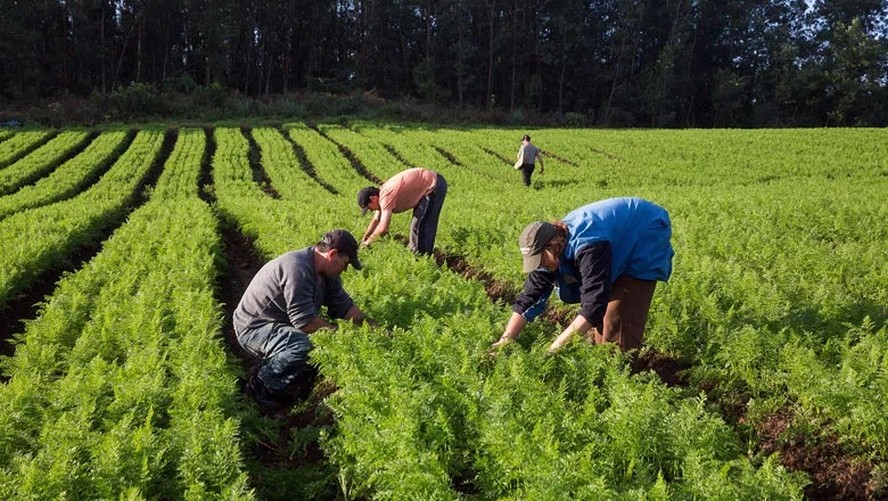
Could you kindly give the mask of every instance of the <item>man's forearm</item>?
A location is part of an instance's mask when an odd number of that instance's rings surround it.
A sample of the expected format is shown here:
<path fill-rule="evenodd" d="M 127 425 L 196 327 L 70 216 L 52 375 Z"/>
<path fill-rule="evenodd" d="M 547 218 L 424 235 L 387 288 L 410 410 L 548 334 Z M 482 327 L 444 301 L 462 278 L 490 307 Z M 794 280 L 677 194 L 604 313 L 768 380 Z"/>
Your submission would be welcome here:
<path fill-rule="evenodd" d="M 375 219 L 372 219 L 369 225 L 362 238 L 362 242 L 367 243 L 367 239 L 372 235 L 376 228 L 378 224 L 378 220 L 374 218 Z"/>
<path fill-rule="evenodd" d="M 346 314 L 344 318 L 350 321 L 356 325 L 359 325 L 365 322 L 372 327 L 374 327 L 378 325 L 376 321 L 375 321 L 369 317 L 361 310 L 355 305 L 353 305 Z"/>
<path fill-rule="evenodd" d="M 513 339 L 517 338 L 523 327 L 527 324 L 527 320 L 521 315 L 515 312 L 513 312 L 501 338 L 506 338 Z"/>
<path fill-rule="evenodd" d="M 586 318 L 579 314 L 570 325 L 564 329 L 562 333 L 558 337 L 551 345 L 549 349 L 550 352 L 560 349 L 569 342 L 574 333 L 579 333 L 584 335 L 592 328 L 592 324 L 588 322 Z"/>
<path fill-rule="evenodd" d="M 300 328 L 300 330 L 308 334 L 313 333 L 320 329 L 325 328 L 332 329 L 336 330 L 337 326 L 320 318 L 315 317 Z"/>

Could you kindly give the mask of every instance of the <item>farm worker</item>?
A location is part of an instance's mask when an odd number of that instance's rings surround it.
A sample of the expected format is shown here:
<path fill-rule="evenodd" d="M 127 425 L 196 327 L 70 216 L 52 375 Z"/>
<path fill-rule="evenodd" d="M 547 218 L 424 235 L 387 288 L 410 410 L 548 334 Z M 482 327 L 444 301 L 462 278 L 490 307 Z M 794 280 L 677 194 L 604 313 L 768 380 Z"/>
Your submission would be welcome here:
<path fill-rule="evenodd" d="M 357 324 L 367 321 L 373 323 L 355 304 L 343 287 L 340 276 L 350 263 L 354 269 L 361 269 L 362 265 L 358 258 L 358 244 L 353 235 L 346 230 L 336 229 L 326 233 L 316 245 L 286 253 L 266 263 L 253 278 L 233 314 L 233 320 L 237 341 L 246 352 L 260 360 L 251 373 L 245 390 L 266 410 L 276 410 L 287 406 L 292 400 L 290 393 L 301 384 L 311 386 L 315 371 L 308 361 L 308 355 L 313 346 L 308 336 L 319 329 L 336 329 L 337 325 L 320 318 L 320 307 L 326 305 L 328 317 L 348 319 Z"/>
<path fill-rule="evenodd" d="M 522 139 L 522 144 L 519 149 L 516 162 L 514 168 L 522 172 L 524 185 L 529 187 L 531 184 L 531 177 L 535 167 L 535 163 L 538 159 L 540 167 L 540 174 L 544 174 L 544 168 L 543 159 L 541 154 L 541 150 L 531 143 L 531 139 L 529 135 L 525 134 Z"/>
<path fill-rule="evenodd" d="M 411 168 L 395 175 L 380 187 L 365 187 L 358 192 L 357 202 L 363 216 L 369 210 L 373 210 L 373 216 L 362 238 L 362 245 L 369 246 L 374 240 L 387 233 L 393 213 L 399 213 L 412 209 L 413 216 L 410 228 L 409 249 L 415 253 L 432 254 L 441 210 L 447 193 L 447 184 L 443 176 L 433 171 L 422 168 Z"/>
<path fill-rule="evenodd" d="M 642 346 L 643 333 L 656 282 L 669 280 L 672 268 L 671 224 L 668 212 L 662 207 L 638 198 L 612 198 L 583 206 L 569 213 L 564 219 L 551 222 L 538 221 L 526 226 L 519 238 L 519 247 L 523 257 L 523 271 L 529 274 L 513 307 L 513 313 L 501 337 L 493 346 L 500 347 L 516 338 L 524 326 L 542 313 L 554 288 L 565 303 L 581 303 L 579 314 L 551 345 L 548 351 L 555 352 L 566 344 L 574 333 L 579 332 L 595 343 L 617 343 L 624 352 Z"/>

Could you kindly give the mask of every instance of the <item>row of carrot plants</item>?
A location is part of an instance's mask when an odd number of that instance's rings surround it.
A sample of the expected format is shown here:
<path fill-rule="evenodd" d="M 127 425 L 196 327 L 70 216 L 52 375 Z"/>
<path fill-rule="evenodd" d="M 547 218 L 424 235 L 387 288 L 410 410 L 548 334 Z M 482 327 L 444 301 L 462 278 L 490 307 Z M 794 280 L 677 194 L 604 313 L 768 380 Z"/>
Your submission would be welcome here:
<path fill-rule="evenodd" d="M 47 204 L 75 194 L 85 186 L 89 185 L 111 162 L 122 154 L 134 134 L 123 131 L 103 132 L 79 154 L 55 168 L 50 174 L 29 185 L 20 187 L 16 192 L 0 197 L 0 219 L 22 210 Z M 27 164 L 29 170 L 40 171 L 53 168 L 54 162 L 40 156 L 32 159 L 40 149 L 0 173 L 1 178 L 20 164 Z M 48 147 L 63 137 L 65 132 L 43 147 Z M 16 175 L 17 179 L 23 180 L 23 177 Z"/>
<path fill-rule="evenodd" d="M 626 365 L 604 348 L 589 346 L 560 359 L 545 356 L 544 342 L 531 344 L 529 352 L 516 351 L 495 359 L 484 354 L 508 310 L 490 302 L 481 284 L 466 280 L 424 257 L 416 257 L 396 242 L 386 241 L 363 253 L 364 271 L 348 271 L 343 282 L 362 307 L 388 330 L 342 326 L 338 332 L 314 334 L 315 360 L 340 389 L 327 400 L 338 417 L 334 428 L 325 432 L 321 444 L 339 471 L 339 486 L 345 497 L 408 498 L 456 498 L 466 494 L 484 497 L 617 496 L 720 496 L 799 498 L 802 479 L 785 473 L 773 460 L 749 461 L 727 425 L 697 398 L 686 398 L 650 376 L 631 376 Z M 214 178 L 220 209 L 254 239 L 265 258 L 315 242 L 327 228 L 346 226 L 357 216 L 352 193 L 333 195 L 311 180 L 284 189 L 288 177 L 278 177 L 293 158 L 286 142 L 259 133 L 255 137 L 272 184 L 281 194 L 294 189 L 292 197 L 273 201 L 254 184 L 249 173 L 247 142 L 238 130 L 215 130 Z M 319 158 L 330 150 L 323 137 L 301 129 L 293 136 L 308 158 Z M 530 340 L 542 339 L 537 325 L 528 334 Z M 328 181 L 322 165 L 311 166 Z"/>
<path fill-rule="evenodd" d="M 888 424 L 879 410 L 888 391 L 886 336 L 885 206 L 878 202 L 886 187 L 881 130 L 822 132 L 780 131 L 780 148 L 750 132 L 726 131 L 667 132 L 539 131 L 533 139 L 552 154 L 533 191 L 520 186 L 520 176 L 502 159 L 513 157 L 520 132 L 486 130 L 430 131 L 417 128 L 291 124 L 287 130 L 252 130 L 264 170 L 283 200 L 272 200 L 252 180 L 247 139 L 236 129 L 215 130 L 214 187 L 221 215 L 253 238 L 265 258 L 312 243 L 327 229 L 344 226 L 359 235 L 368 220 L 359 218 L 353 194 L 368 182 L 339 151 L 348 149 L 366 176 L 385 178 L 415 163 L 441 171 L 451 184 L 437 244 L 517 287 L 522 279 L 514 237 L 529 220 L 557 218 L 579 205 L 608 196 L 639 195 L 667 206 L 673 216 L 676 271 L 671 283 L 657 289 L 648 330 L 649 344 L 693 362 L 689 377 L 721 402 L 735 400 L 756 416 L 789 405 L 807 425 L 837 432 L 846 444 L 877 459 L 886 457 Z M 750 496 L 797 497 L 802 480 L 744 449 L 742 441 L 692 389 L 669 390 L 649 375 L 631 376 L 620 358 L 578 342 L 557 358 L 543 355 L 552 327 L 535 325 L 505 357 L 490 359 L 482 356 L 508 316 L 508 308 L 491 304 L 479 287 L 408 253 L 400 244 L 382 241 L 362 257 L 368 269 L 346 275 L 346 286 L 366 309 L 394 332 L 392 338 L 365 328 L 315 336 L 318 362 L 341 389 L 329 401 L 339 417 L 335 429 L 325 431 L 324 448 L 339 471 L 340 487 L 348 497 L 479 494 L 483 497 L 538 497 L 561 491 L 591 496 Z M 0 305 L 66 256 L 72 248 L 95 239 L 131 197 L 160 148 L 159 132 L 149 148 L 143 131 L 98 184 L 73 199 L 18 213 L 0 222 Z M 162 487 L 174 497 L 202 490 L 249 495 L 240 465 L 216 480 Z M 61 467 L 67 459 L 31 462 L 33 451 L 16 456 L 22 471 Z M 161 492 L 156 483 L 136 483 L 130 474 L 109 493 L 131 483 L 137 493 Z M 402 232 L 410 217 L 398 216 L 393 231 Z M 53 424 L 51 437 L 63 443 L 60 424 Z M 14 484 L 17 493 L 40 487 Z M 117 185 L 107 180 L 119 175 L 129 178 Z M 828 150 L 839 152 L 826 160 L 818 156 Z M 567 463 L 581 473 L 566 475 Z M 87 322 L 82 312 L 71 321 Z"/>
<path fill-rule="evenodd" d="M 590 164 L 591 180 L 599 169 L 619 173 L 607 194 L 640 194 L 659 200 L 673 212 L 678 265 L 671 285 L 662 288 L 653 319 L 652 341 L 663 349 L 676 350 L 695 364 L 691 376 L 704 386 L 711 386 L 732 404 L 748 405 L 754 416 L 787 406 L 799 414 L 799 427 L 836 433 L 850 450 L 880 462 L 888 456 L 885 439 L 888 421 L 878 409 L 888 387 L 888 346 L 885 342 L 888 298 L 888 269 L 884 264 L 888 228 L 883 223 L 888 209 L 881 201 L 886 185 L 887 132 L 879 128 L 799 131 L 678 131 L 670 133 L 601 134 L 607 149 L 619 153 L 617 162 L 599 158 L 598 168 Z M 568 149 L 582 134 L 548 131 L 537 136 L 560 151 Z M 486 139 L 494 132 L 478 131 Z"/>
<path fill-rule="evenodd" d="M 4 499 L 120 498 L 135 499 L 254 499 L 244 470 L 237 416 L 238 399 L 226 351 L 220 338 L 221 316 L 214 292 L 221 244 L 214 211 L 197 197 L 197 182 L 206 142 L 203 130 L 182 130 L 149 202 L 129 215 L 127 222 L 105 243 L 101 252 L 79 271 L 65 276 L 18 341 L 15 356 L 3 361 L 9 382 L 0 388 L 0 495 Z M 129 158 L 128 169 L 150 160 L 162 134 L 152 133 L 136 137 L 137 158 Z M 131 188 L 118 184 L 117 190 L 131 192 Z"/>
<path fill-rule="evenodd" d="M 51 137 L 53 133 L 48 130 L 35 130 L 11 134 L 9 138 L 0 143 L 0 168 L 4 168 L 16 160 L 44 142 L 47 138 Z"/>
<path fill-rule="evenodd" d="M 62 265 L 81 247 L 98 244 L 102 234 L 120 221 L 127 205 L 135 198 L 136 191 L 159 156 L 164 139 L 164 132 L 144 130 L 138 133 L 130 146 L 98 181 L 80 194 L 68 200 L 16 213 L 0 221 L 0 307 L 4 306 L 14 294 L 27 290 L 42 273 Z M 95 158 L 96 163 L 102 158 Z"/>
<path fill-rule="evenodd" d="M 45 144 L 14 163 L 0 170 L 0 195 L 8 194 L 27 184 L 43 176 L 57 165 L 63 158 L 83 145 L 89 135 L 84 131 L 69 130 L 71 131 L 63 131 Z"/>

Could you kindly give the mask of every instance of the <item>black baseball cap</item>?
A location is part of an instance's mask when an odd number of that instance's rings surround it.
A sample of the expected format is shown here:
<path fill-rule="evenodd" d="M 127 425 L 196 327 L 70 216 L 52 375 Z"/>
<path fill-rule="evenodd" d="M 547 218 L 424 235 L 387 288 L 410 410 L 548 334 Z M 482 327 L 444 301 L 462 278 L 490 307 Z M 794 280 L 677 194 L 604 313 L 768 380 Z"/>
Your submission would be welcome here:
<path fill-rule="evenodd" d="M 556 229 L 554 225 L 548 222 L 542 221 L 536 221 L 525 227 L 519 238 L 519 248 L 523 258 L 523 272 L 529 273 L 539 268 L 541 263 L 542 251 L 551 238 L 556 234 Z"/>
<path fill-rule="evenodd" d="M 360 270 L 363 266 L 358 257 L 358 244 L 354 236 L 346 230 L 342 229 L 335 229 L 326 233 L 320 242 L 333 249 L 348 256 L 350 265 L 354 268 Z"/>
<path fill-rule="evenodd" d="M 358 192 L 357 199 L 358 206 L 361 208 L 361 216 L 365 215 L 368 209 L 368 205 L 370 201 L 370 196 L 379 196 L 379 189 L 373 186 L 369 186 L 362 189 Z"/>

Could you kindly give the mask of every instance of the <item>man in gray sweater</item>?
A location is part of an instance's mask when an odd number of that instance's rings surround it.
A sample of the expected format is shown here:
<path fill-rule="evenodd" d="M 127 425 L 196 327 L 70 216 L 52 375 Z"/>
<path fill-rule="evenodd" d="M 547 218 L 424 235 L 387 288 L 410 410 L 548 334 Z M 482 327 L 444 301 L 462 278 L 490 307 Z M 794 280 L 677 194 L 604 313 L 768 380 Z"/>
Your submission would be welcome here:
<path fill-rule="evenodd" d="M 265 264 L 252 280 L 234 312 L 233 321 L 237 340 L 245 351 L 261 361 L 252 370 L 246 389 L 265 411 L 274 411 L 285 407 L 293 401 L 289 391 L 296 383 L 312 381 L 315 371 L 308 361 L 308 353 L 313 348 L 308 335 L 322 328 L 336 329 L 337 325 L 320 318 L 320 308 L 326 305 L 329 318 L 343 318 L 359 324 L 365 321 L 372 322 L 354 303 L 342 286 L 340 275 L 350 263 L 355 270 L 363 268 L 357 256 L 358 245 L 353 235 L 345 230 L 337 229 L 329 232 L 314 246 L 286 253 Z"/>
<path fill-rule="evenodd" d="M 514 168 L 522 172 L 523 181 L 525 186 L 531 186 L 531 177 L 534 171 L 536 161 L 539 161 L 540 169 L 540 174 L 543 174 L 544 170 L 543 160 L 541 152 L 535 145 L 531 143 L 531 139 L 529 135 L 525 134 L 522 139 L 522 144 L 518 151 L 517 158 Z"/>

